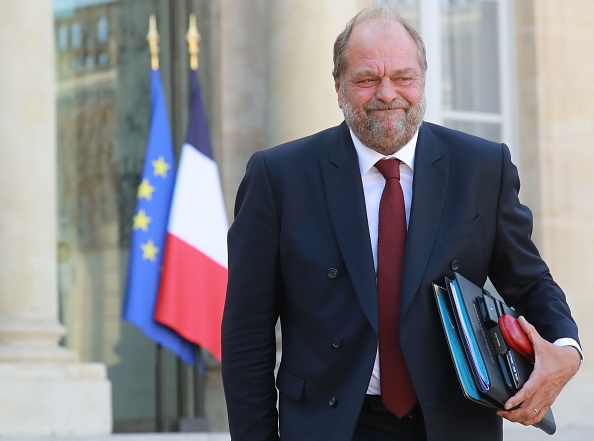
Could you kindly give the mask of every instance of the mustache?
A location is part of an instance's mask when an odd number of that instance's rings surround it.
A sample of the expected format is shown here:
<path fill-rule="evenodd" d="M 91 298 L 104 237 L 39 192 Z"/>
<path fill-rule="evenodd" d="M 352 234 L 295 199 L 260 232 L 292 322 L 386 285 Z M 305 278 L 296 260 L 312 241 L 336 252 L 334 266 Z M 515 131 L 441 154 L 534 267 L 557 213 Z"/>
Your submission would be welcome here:
<path fill-rule="evenodd" d="M 387 110 L 402 109 L 406 111 L 410 109 L 411 105 L 407 101 L 395 99 L 389 103 L 386 103 L 380 100 L 375 100 L 368 102 L 363 106 L 363 110 L 367 111 L 382 110 Z"/>

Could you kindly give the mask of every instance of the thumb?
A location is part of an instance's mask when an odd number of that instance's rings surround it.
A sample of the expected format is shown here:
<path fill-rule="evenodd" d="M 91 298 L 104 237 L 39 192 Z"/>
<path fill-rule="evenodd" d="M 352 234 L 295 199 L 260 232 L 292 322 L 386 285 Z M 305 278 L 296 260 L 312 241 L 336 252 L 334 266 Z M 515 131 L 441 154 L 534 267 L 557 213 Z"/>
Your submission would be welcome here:
<path fill-rule="evenodd" d="M 534 326 L 527 321 L 524 316 L 519 316 L 518 321 L 522 329 L 526 334 L 528 338 L 532 345 L 535 357 L 537 359 L 537 354 L 542 350 L 542 344 L 544 341 Z"/>
<path fill-rule="evenodd" d="M 538 336 L 538 333 L 533 325 L 532 325 L 526 320 L 524 316 L 518 316 L 518 321 L 522 329 L 526 334 L 531 342 L 534 344 L 535 342 L 535 337 Z"/>

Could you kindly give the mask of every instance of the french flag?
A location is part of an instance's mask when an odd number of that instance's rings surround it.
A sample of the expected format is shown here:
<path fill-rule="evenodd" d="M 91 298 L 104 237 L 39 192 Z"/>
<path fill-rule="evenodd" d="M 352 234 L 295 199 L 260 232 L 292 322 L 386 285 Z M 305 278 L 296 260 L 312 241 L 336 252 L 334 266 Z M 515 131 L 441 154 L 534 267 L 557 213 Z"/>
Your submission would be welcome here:
<path fill-rule="evenodd" d="M 191 107 L 186 140 L 182 148 L 169 218 L 161 279 L 155 314 L 157 321 L 171 328 L 188 340 L 204 348 L 220 361 L 221 357 L 221 327 L 228 273 L 226 239 L 228 224 L 218 169 L 213 157 L 201 94 L 197 70 L 191 70 Z"/>

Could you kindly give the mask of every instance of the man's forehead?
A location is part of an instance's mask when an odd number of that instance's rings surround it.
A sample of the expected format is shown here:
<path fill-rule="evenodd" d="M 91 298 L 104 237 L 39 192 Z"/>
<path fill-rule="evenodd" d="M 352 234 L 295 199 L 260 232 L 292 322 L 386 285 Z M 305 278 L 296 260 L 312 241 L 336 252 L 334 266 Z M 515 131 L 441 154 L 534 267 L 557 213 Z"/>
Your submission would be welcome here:
<path fill-rule="evenodd" d="M 402 25 L 396 22 L 387 22 L 383 20 L 369 20 L 355 25 L 347 47 L 347 63 L 358 70 L 384 68 L 390 71 L 397 69 L 407 69 L 418 70 L 418 51 L 415 42 Z"/>
<path fill-rule="evenodd" d="M 402 24 L 396 21 L 392 21 L 387 19 L 376 18 L 362 21 L 357 23 L 353 26 L 349 40 L 349 43 L 360 39 L 371 38 L 377 35 L 382 35 L 394 39 L 403 40 L 413 42 L 412 38 Z"/>
<path fill-rule="evenodd" d="M 384 20 L 370 20 L 361 23 L 357 23 L 353 28 L 347 47 L 349 53 L 354 52 L 363 52 L 373 54 L 405 52 L 416 53 L 417 49 L 415 42 L 404 27 L 400 23 L 394 22 L 387 22 Z"/>

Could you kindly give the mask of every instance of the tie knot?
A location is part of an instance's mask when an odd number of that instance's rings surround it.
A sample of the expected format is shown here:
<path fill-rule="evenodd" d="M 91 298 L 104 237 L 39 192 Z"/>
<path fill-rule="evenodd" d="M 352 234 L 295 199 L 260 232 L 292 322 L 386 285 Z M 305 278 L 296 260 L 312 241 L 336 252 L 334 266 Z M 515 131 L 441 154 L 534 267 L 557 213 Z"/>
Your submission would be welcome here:
<path fill-rule="evenodd" d="M 378 170 L 383 176 L 387 180 L 393 178 L 400 179 L 400 172 L 399 167 L 401 161 L 396 159 L 383 159 L 376 162 L 375 166 Z"/>

